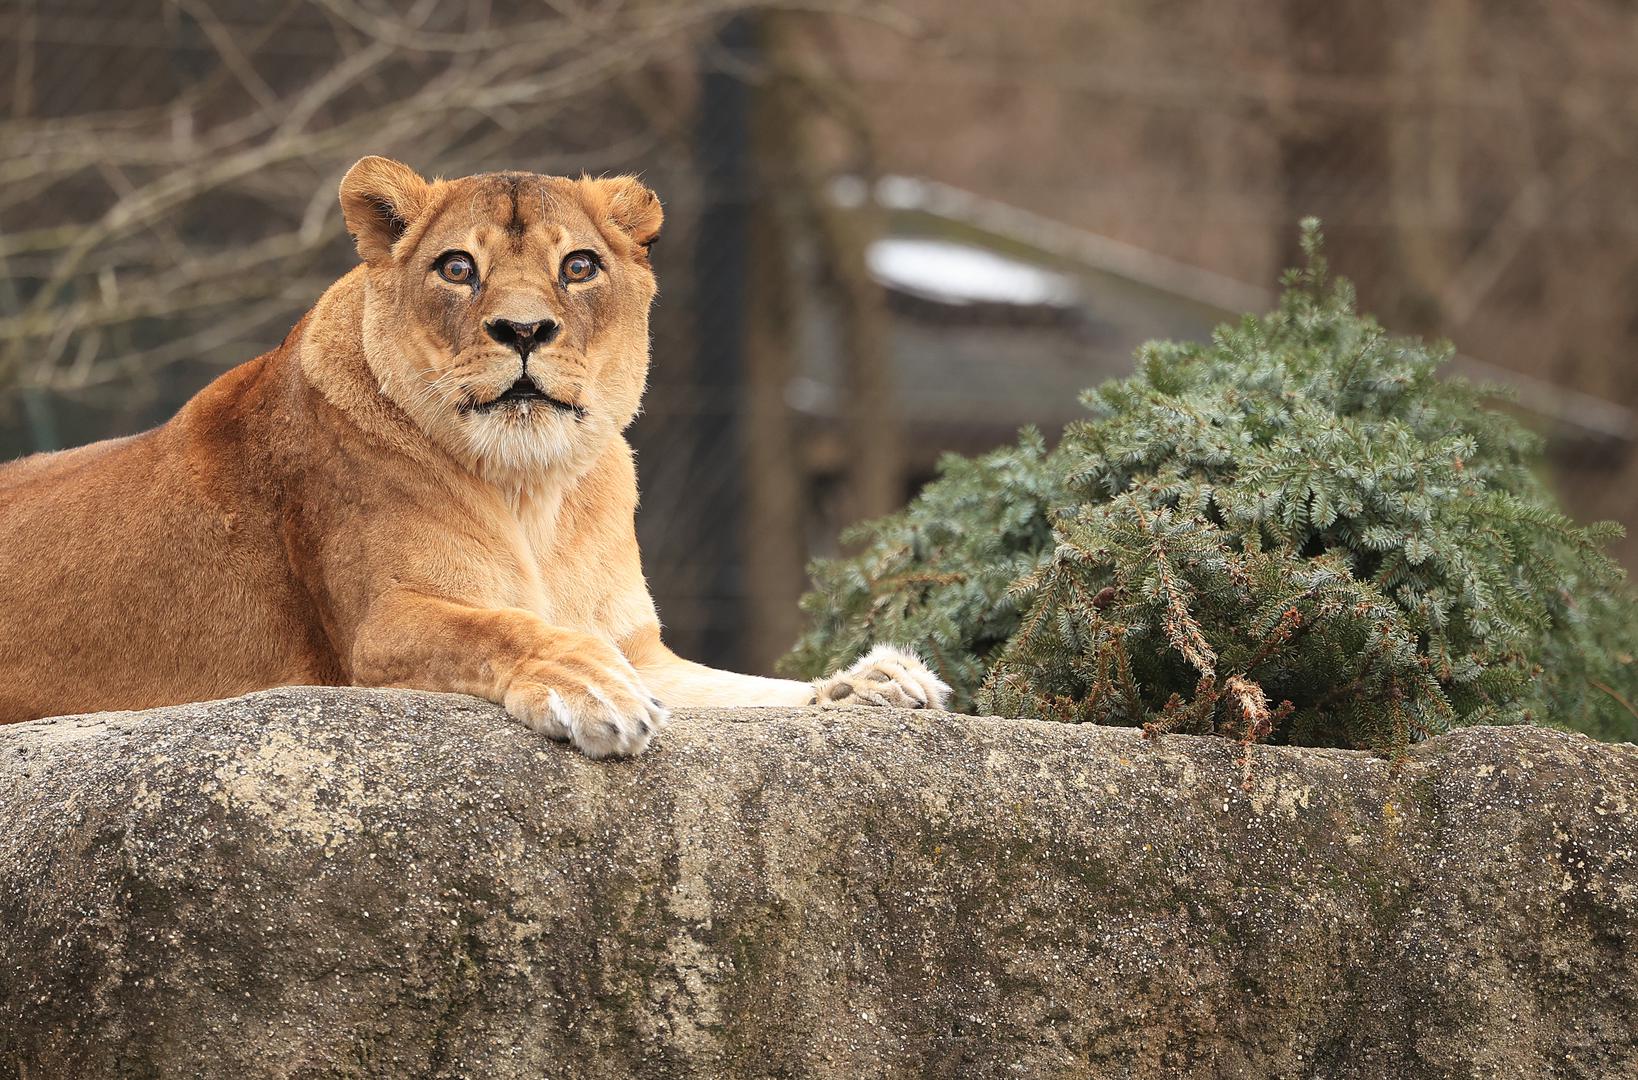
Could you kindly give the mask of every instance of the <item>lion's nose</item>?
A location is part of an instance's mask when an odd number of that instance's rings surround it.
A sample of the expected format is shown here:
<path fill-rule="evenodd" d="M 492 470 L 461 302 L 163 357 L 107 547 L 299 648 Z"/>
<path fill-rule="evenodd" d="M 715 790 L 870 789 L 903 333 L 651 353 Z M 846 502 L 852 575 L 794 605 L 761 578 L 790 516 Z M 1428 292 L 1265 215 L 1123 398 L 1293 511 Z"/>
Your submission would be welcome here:
<path fill-rule="evenodd" d="M 531 322 L 522 322 L 506 319 L 496 318 L 485 322 L 486 333 L 495 341 L 513 348 L 525 362 L 535 347 L 550 343 L 558 334 L 560 327 L 558 322 L 550 318 L 546 318 Z"/>

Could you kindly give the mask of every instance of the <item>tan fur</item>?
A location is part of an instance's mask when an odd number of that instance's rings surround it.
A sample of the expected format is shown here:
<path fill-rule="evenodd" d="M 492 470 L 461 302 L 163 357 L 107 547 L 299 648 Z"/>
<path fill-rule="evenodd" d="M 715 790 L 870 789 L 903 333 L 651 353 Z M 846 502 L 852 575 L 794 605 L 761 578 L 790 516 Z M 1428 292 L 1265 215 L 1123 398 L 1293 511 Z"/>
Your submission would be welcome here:
<path fill-rule="evenodd" d="M 632 455 L 622 433 L 637 413 L 648 366 L 648 310 L 656 289 L 646 253 L 662 222 L 659 200 L 637 181 L 496 174 L 429 183 L 398 162 L 366 157 L 342 181 L 341 205 L 364 262 L 331 287 L 278 348 L 217 378 L 162 427 L 138 436 L 25 459 L 0 468 L 0 723 L 74 711 L 144 707 L 224 696 L 287 683 L 394 685 L 473 694 L 501 703 L 524 723 L 596 756 L 640 752 L 671 705 L 940 704 L 944 689 L 913 657 L 886 652 L 816 686 L 712 670 L 676 657 L 662 643 L 632 526 L 637 497 Z M 496 319 L 559 329 L 525 358 L 486 329 Z M 434 264 L 447 251 L 468 252 L 478 265 L 477 287 L 446 282 Z M 566 284 L 559 272 L 566 254 L 591 250 L 603 265 L 591 281 Z M 524 374 L 549 398 L 483 409 Z"/>

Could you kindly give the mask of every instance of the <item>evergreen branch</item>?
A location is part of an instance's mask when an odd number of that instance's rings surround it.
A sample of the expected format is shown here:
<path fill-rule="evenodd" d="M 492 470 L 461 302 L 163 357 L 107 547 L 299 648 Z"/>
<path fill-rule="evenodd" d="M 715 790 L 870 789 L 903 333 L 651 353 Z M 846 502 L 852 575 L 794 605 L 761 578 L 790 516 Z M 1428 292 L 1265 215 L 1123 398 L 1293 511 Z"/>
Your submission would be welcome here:
<path fill-rule="evenodd" d="M 1619 530 L 1606 523 L 1580 527 L 1557 509 L 1533 472 L 1541 442 L 1463 382 L 1434 377 L 1452 349 L 1395 337 L 1355 310 L 1351 285 L 1328 274 L 1316 225 L 1303 226 L 1308 265 L 1285 276 L 1287 289 L 1273 313 L 1217 328 L 1209 343 L 1152 343 L 1140 349 L 1137 375 L 1084 393 L 1089 418 L 1070 425 L 1053 450 L 1031 431 L 1014 446 L 971 461 L 947 457 L 938 477 L 907 510 L 863 529 L 867 549 L 854 559 L 815 565 L 818 591 L 803 601 L 814 622 L 791 659 L 794 672 L 811 676 L 884 639 L 927 642 L 962 705 L 1048 718 L 1141 724 L 1147 736 L 1217 727 L 1247 743 L 1271 738 L 1393 751 L 1453 725 L 1565 716 L 1605 734 L 1638 738 L 1638 607 L 1604 547 Z"/>

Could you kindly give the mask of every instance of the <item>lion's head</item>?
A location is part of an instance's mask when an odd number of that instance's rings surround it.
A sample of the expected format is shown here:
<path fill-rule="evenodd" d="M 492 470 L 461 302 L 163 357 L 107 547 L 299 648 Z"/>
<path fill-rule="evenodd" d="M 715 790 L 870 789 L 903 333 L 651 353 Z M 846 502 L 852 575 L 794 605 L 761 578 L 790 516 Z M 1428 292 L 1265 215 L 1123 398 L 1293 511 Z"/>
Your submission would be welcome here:
<path fill-rule="evenodd" d="M 649 347 L 648 312 L 656 289 L 647 251 L 658 235 L 663 215 L 658 198 L 634 178 L 578 179 L 505 172 L 430 183 L 399 162 L 366 156 L 347 173 L 339 189 L 345 219 L 366 267 L 364 354 L 381 387 L 428 436 L 480 470 L 514 474 L 548 468 L 580 469 L 636 415 L 646 377 Z"/>

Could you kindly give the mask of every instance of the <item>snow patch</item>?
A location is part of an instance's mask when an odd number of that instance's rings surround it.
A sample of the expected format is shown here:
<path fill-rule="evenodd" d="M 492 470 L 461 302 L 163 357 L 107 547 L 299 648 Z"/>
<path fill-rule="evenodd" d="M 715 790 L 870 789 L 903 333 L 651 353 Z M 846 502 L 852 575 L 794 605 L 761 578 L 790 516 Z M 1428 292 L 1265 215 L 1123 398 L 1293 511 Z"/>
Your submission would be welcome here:
<path fill-rule="evenodd" d="M 1033 306 L 1073 307 L 1079 293 L 1073 278 L 977 247 L 940 240 L 889 236 L 872 242 L 867 249 L 867 263 L 872 276 L 882 285 L 934 301 L 957 305 L 981 303 Z"/>

